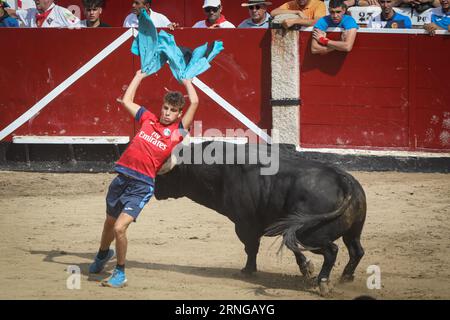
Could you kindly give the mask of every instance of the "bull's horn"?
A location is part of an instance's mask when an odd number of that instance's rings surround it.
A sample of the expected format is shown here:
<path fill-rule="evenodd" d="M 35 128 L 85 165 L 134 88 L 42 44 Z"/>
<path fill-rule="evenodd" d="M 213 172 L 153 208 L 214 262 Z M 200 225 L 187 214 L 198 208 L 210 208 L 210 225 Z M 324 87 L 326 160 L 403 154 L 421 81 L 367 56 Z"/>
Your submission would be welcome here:
<path fill-rule="evenodd" d="M 177 163 L 177 159 L 175 155 L 172 153 L 171 155 L 165 162 L 157 174 L 160 175 L 161 175 L 165 174 L 173 169 Z M 183 140 L 182 143 L 185 146 L 190 144 L 190 136 L 188 133 Z"/>

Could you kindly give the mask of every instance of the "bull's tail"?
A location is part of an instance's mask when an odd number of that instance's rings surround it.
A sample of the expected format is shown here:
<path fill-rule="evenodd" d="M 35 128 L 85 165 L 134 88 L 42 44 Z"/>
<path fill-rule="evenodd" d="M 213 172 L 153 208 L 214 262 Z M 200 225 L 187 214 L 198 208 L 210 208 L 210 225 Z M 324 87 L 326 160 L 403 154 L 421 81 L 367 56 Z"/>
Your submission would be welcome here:
<path fill-rule="evenodd" d="M 284 236 L 279 250 L 280 252 L 284 245 L 293 251 L 299 252 L 302 251 L 309 251 L 318 249 L 320 248 L 307 247 L 300 242 L 296 236 L 297 232 L 303 232 L 325 222 L 333 220 L 341 216 L 346 210 L 351 202 L 352 196 L 353 182 L 346 177 L 345 178 L 348 182 L 348 186 L 350 190 L 347 190 L 347 194 L 339 207 L 333 211 L 328 213 L 311 215 L 306 213 L 299 212 L 289 215 L 266 228 L 264 235 L 269 237 L 278 236 Z"/>

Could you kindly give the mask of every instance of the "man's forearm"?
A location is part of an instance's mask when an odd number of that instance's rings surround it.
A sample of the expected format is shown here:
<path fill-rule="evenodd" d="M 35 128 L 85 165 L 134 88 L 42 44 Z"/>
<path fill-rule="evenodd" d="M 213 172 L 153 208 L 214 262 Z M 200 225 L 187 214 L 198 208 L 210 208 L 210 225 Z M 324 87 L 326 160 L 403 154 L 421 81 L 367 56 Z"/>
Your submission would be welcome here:
<path fill-rule="evenodd" d="M 322 55 L 330 53 L 330 52 L 334 51 L 334 49 L 326 46 L 321 45 L 317 42 L 318 41 L 314 39 L 312 40 L 311 51 L 312 53 Z"/>
<path fill-rule="evenodd" d="M 128 87 L 124 95 L 123 100 L 123 104 L 133 117 L 134 117 L 139 109 L 139 105 L 135 104 L 134 101 L 135 96 L 137 89 L 142 81 L 143 77 L 136 75 L 131 82 Z"/>
<path fill-rule="evenodd" d="M 314 19 L 310 19 L 298 18 L 297 20 L 296 18 L 294 24 L 298 24 L 304 26 L 312 26 L 318 21 Z"/>
<path fill-rule="evenodd" d="M 352 47 L 349 43 L 342 41 L 337 41 L 329 40 L 327 47 L 330 48 L 340 51 L 346 52 L 350 52 L 352 48 Z"/>
<path fill-rule="evenodd" d="M 184 115 L 182 119 L 182 124 L 185 129 L 188 129 L 191 125 L 194 119 L 194 117 L 198 107 L 199 101 L 196 91 L 193 85 L 191 80 L 183 80 L 183 83 L 187 91 L 189 99 L 190 99 L 190 105 L 188 109 Z"/>
<path fill-rule="evenodd" d="M 185 85 L 186 90 L 191 104 L 198 104 L 199 100 L 197 93 L 192 83 L 193 82 L 186 82 Z"/>
<path fill-rule="evenodd" d="M 270 13 L 272 17 L 283 14 L 297 14 L 297 11 L 284 9 L 275 9 Z"/>
<path fill-rule="evenodd" d="M 133 102 L 134 100 L 137 89 L 139 86 L 142 80 L 142 78 L 135 76 L 129 85 L 124 95 L 123 101 Z"/>

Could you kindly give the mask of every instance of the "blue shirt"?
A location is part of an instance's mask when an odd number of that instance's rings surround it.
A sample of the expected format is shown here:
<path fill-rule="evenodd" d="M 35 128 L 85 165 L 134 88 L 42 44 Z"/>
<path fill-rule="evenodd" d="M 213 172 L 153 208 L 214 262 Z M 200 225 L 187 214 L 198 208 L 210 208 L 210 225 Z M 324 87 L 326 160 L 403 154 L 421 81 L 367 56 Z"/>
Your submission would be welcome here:
<path fill-rule="evenodd" d="M 440 8 L 436 8 L 432 9 L 431 14 L 431 22 L 442 28 L 446 30 L 448 30 L 448 29 L 450 22 L 450 11 L 444 12 L 441 6 Z"/>
<path fill-rule="evenodd" d="M 19 27 L 19 25 L 18 20 L 9 16 L 4 16 L 0 18 L 0 27 Z"/>
<path fill-rule="evenodd" d="M 339 24 L 335 24 L 332 20 L 330 15 L 327 15 L 327 16 L 320 18 L 314 26 L 314 28 L 316 28 L 320 30 L 325 31 L 329 28 L 335 28 L 333 27 L 342 28 L 345 30 L 354 29 L 354 28 L 358 29 L 359 27 L 354 18 L 348 15 L 344 15 L 340 23 Z"/>
<path fill-rule="evenodd" d="M 412 23 L 409 17 L 400 14 L 394 11 L 394 14 L 392 18 L 387 20 L 383 19 L 382 15 L 380 14 L 370 19 L 368 25 L 369 28 L 394 28 L 392 29 L 405 28 L 409 29 L 412 27 Z"/>

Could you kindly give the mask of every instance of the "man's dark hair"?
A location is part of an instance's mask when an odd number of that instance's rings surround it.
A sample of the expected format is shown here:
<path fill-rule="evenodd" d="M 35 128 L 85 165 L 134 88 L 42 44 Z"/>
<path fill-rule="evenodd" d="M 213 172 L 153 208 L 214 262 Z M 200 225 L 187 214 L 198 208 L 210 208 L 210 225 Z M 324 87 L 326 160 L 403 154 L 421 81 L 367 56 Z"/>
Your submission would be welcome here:
<path fill-rule="evenodd" d="M 82 0 L 84 8 L 88 9 L 93 8 L 103 8 L 105 4 L 105 0 Z"/>
<path fill-rule="evenodd" d="M 144 0 L 144 3 L 149 5 L 150 7 L 152 4 L 152 0 Z"/>
<path fill-rule="evenodd" d="M 181 109 L 182 109 L 185 103 L 185 99 L 182 93 L 177 91 L 169 91 L 164 97 L 164 101 L 165 103 L 170 105 L 171 106 L 177 107 Z"/>
<path fill-rule="evenodd" d="M 329 8 L 336 8 L 341 7 L 345 9 L 347 9 L 347 5 L 344 2 L 344 0 L 330 0 L 329 4 Z"/>

